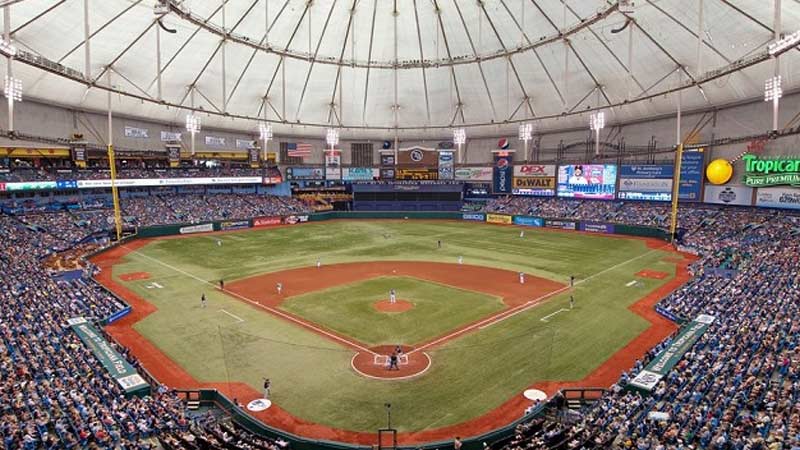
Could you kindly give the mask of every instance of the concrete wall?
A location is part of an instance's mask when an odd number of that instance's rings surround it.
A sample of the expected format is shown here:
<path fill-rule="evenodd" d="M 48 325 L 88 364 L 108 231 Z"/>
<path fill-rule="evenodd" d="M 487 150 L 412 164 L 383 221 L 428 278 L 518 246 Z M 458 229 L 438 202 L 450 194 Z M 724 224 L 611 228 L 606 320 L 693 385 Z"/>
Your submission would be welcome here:
<path fill-rule="evenodd" d="M 101 145 L 107 143 L 107 120 L 105 114 L 67 109 L 61 107 L 28 101 L 16 104 L 15 129 L 21 133 L 56 138 L 68 138 L 73 132 L 83 133 L 88 141 Z M 771 127 L 771 106 L 761 101 L 754 101 L 709 112 L 713 119 L 698 134 L 692 142 L 698 142 L 763 133 Z M 645 148 L 649 145 L 668 150 L 676 141 L 676 120 L 674 116 L 619 125 L 614 122 L 613 111 L 608 111 L 606 118 L 607 128 L 601 133 L 601 141 L 624 142 L 627 149 Z M 177 111 L 172 124 L 157 123 L 130 117 L 115 112 L 113 132 L 115 147 L 131 149 L 161 149 L 165 145 L 160 139 L 160 131 L 184 132 L 184 114 Z M 550 132 L 538 136 L 542 160 L 554 160 L 559 143 L 567 146 L 571 149 L 562 156 L 564 161 L 582 161 L 593 154 L 592 138 L 588 125 L 585 129 Z M 257 130 L 249 134 L 238 131 L 203 129 L 196 139 L 196 150 L 201 151 L 228 151 L 236 149 L 236 139 L 252 140 L 257 138 Z M 517 161 L 522 159 L 522 143 L 517 141 L 516 136 L 498 136 L 494 138 L 469 140 L 468 129 L 468 142 L 465 148 L 468 163 L 482 164 L 491 162 L 491 151 L 497 148 L 497 140 L 501 137 L 509 137 L 512 148 L 517 149 Z M 765 154 L 800 154 L 800 135 L 768 141 Z M 800 93 L 782 98 L 779 125 L 784 126 L 800 113 Z M 709 148 L 709 157 L 732 159 L 746 149 L 745 143 Z M 311 142 L 318 150 L 325 146 L 323 135 L 316 139 L 276 136 L 268 147 L 275 152 L 280 141 L 298 141 Z M 703 119 L 703 113 L 684 114 L 681 130 L 684 137 Z M 400 143 L 400 148 L 415 145 L 434 147 L 441 141 L 449 140 L 449 135 L 439 139 L 415 141 L 406 139 Z M 124 130 L 126 126 L 148 129 L 149 138 L 125 138 Z M 350 164 L 350 143 L 363 141 L 352 141 L 343 136 L 339 147 L 343 149 L 343 164 Z M 226 147 L 207 146 L 204 141 L 206 136 L 226 138 Z M 322 162 L 322 153 L 318 151 L 306 161 L 313 164 Z M 7 123 L 7 110 L 0 107 L 0 125 Z M 378 152 L 383 141 L 375 141 L 374 163 L 378 163 Z M 625 161 L 643 161 L 645 156 L 626 157 Z M 183 146 L 189 148 L 188 134 L 184 133 Z M 298 135 L 308 133 L 308 129 L 298 128 Z M 661 160 L 670 158 L 669 153 L 656 157 Z M 386 139 L 392 139 L 388 130 Z"/>

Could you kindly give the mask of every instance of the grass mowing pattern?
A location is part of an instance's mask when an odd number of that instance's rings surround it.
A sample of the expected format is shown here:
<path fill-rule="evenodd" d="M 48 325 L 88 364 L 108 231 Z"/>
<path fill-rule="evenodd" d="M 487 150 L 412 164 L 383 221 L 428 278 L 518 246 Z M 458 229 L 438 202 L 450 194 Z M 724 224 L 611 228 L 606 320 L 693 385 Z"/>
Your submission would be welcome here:
<path fill-rule="evenodd" d="M 387 276 L 292 297 L 281 303 L 280 308 L 372 346 L 384 344 L 391 345 L 402 344 L 413 345 L 444 334 L 460 325 L 480 319 L 504 308 L 501 299 L 483 294 L 408 277 Z M 399 298 L 415 303 L 413 309 L 402 313 L 384 313 L 376 311 L 373 306 L 376 301 L 389 299 L 389 289 L 395 289 Z"/>
<path fill-rule="evenodd" d="M 628 306 L 668 280 L 641 279 L 637 287 L 625 287 L 637 271 L 647 268 L 674 274 L 674 265 L 662 262 L 665 252 L 649 250 L 642 241 L 529 229 L 522 240 L 516 228 L 457 222 L 387 221 L 339 221 L 241 233 L 156 241 L 140 252 L 205 280 L 232 279 L 293 267 L 313 265 L 319 256 L 325 263 L 379 260 L 425 260 L 454 263 L 460 254 L 467 263 L 527 272 L 564 282 L 574 273 L 579 279 L 622 264 L 576 287 L 577 308 L 573 311 L 557 314 L 546 323 L 538 319 L 568 306 L 568 294 L 558 295 L 539 306 L 490 327 L 466 335 L 429 352 L 434 360 L 430 371 L 420 378 L 399 382 L 372 381 L 356 375 L 350 368 L 351 350 L 211 289 L 208 285 L 135 253 L 113 269 L 115 275 L 146 270 L 152 279 L 123 283 L 160 309 L 134 327 L 200 381 L 244 381 L 258 390 L 263 375 L 273 380 L 273 399 L 289 412 L 307 420 L 338 428 L 372 432 L 384 424 L 383 402 L 393 403 L 393 421 L 401 431 L 414 431 L 451 425 L 485 414 L 536 381 L 551 379 L 571 380 L 584 377 L 646 328 L 648 322 L 627 310 Z M 199 303 L 200 292 L 206 292 L 210 307 L 201 310 Z M 219 310 L 223 309 L 245 320 L 241 323 Z M 445 248 L 436 250 L 436 239 L 442 239 Z M 164 288 L 146 288 L 155 281 Z"/>

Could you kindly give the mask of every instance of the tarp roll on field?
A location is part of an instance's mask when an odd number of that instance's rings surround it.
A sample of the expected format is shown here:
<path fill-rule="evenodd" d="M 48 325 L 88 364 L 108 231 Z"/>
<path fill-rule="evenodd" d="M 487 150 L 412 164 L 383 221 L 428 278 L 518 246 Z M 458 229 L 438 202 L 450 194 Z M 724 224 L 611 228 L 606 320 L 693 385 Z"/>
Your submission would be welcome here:
<path fill-rule="evenodd" d="M 94 325 L 82 317 L 69 319 L 69 325 L 78 336 L 91 350 L 112 378 L 116 380 L 124 390 L 127 396 L 142 396 L 150 394 L 150 386 L 136 370 L 115 350 Z"/>
<path fill-rule="evenodd" d="M 666 375 L 680 360 L 683 356 L 705 332 L 714 321 L 716 317 L 708 315 L 702 314 L 683 327 L 667 348 L 656 356 L 631 382 L 628 387 L 634 390 L 650 393 Z"/>

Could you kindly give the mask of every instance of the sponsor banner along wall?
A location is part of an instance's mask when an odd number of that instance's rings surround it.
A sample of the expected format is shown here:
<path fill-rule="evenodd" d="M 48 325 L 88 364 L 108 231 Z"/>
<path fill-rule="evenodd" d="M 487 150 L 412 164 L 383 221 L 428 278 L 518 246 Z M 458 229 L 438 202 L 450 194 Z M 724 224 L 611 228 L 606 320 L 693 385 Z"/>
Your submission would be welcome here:
<path fill-rule="evenodd" d="M 679 188 L 679 201 L 701 201 L 701 196 L 703 192 L 704 168 L 704 152 L 702 148 L 697 150 L 685 150 L 681 160 L 681 172 Z"/>
<path fill-rule="evenodd" d="M 395 179 L 400 180 L 438 180 L 439 170 L 435 168 L 397 168 L 395 171 Z"/>
<path fill-rule="evenodd" d="M 505 224 L 512 224 L 512 216 L 503 214 L 496 214 L 486 213 L 486 223 Z"/>
<path fill-rule="evenodd" d="M 202 185 L 244 184 L 260 184 L 264 181 L 262 177 L 219 177 L 215 178 L 207 177 L 189 177 L 185 178 L 168 178 L 138 179 L 116 179 L 115 183 L 117 187 L 142 187 L 165 186 Z M 105 179 L 103 180 L 77 180 L 77 186 L 79 189 L 92 188 L 111 188 L 111 179 Z"/>
<path fill-rule="evenodd" d="M 514 166 L 513 172 L 512 193 L 516 195 L 550 196 L 554 196 L 556 191 L 556 165 L 543 165 L 527 164 Z"/>
<path fill-rule="evenodd" d="M 267 217 L 258 217 L 253 219 L 253 227 L 260 227 L 278 225 L 282 223 L 282 216 L 269 216 Z"/>
<path fill-rule="evenodd" d="M 493 194 L 512 194 L 513 169 L 512 167 L 513 161 L 513 153 L 504 154 L 496 153 L 494 155 L 493 182 Z"/>
<path fill-rule="evenodd" d="M 707 185 L 705 188 L 704 202 L 708 203 L 732 205 L 751 206 L 754 188 L 743 186 L 723 186 Z"/>
<path fill-rule="evenodd" d="M 793 209 L 800 209 L 800 189 L 796 188 L 770 187 L 772 188 L 759 188 L 756 193 L 756 206 L 761 207 Z"/>
<path fill-rule="evenodd" d="M 596 222 L 585 222 L 581 221 L 579 225 L 579 230 L 581 231 L 597 233 L 604 233 L 611 234 L 615 233 L 615 228 L 613 224 Z"/>
<path fill-rule="evenodd" d="M 250 228 L 250 220 L 237 220 L 235 221 L 224 221 L 220 222 L 220 230 L 224 231 L 228 230 L 232 230 Z"/>
<path fill-rule="evenodd" d="M 619 191 L 617 195 L 618 199 L 631 200 L 664 201 L 671 201 L 673 184 L 674 170 L 674 165 L 621 165 L 620 172 Z"/>
<path fill-rule="evenodd" d="M 526 216 L 513 216 L 513 224 L 517 225 L 537 227 L 544 227 L 544 219 L 538 217 Z"/>
<path fill-rule="evenodd" d="M 283 219 L 285 224 L 296 224 L 301 223 L 308 222 L 310 216 L 306 215 L 289 215 L 291 216 L 287 216 Z"/>
<path fill-rule="evenodd" d="M 146 395 L 150 391 L 150 386 L 136 370 L 115 350 L 94 325 L 82 317 L 68 319 L 69 325 L 82 341 L 89 347 L 105 369 L 125 391 L 127 395 Z"/>
<path fill-rule="evenodd" d="M 655 357 L 630 383 L 631 387 L 650 392 L 660 381 L 680 360 L 683 356 L 705 332 L 714 321 L 716 317 L 702 314 L 681 329 L 678 335 L 674 338 L 669 346 Z"/>
<path fill-rule="evenodd" d="M 553 228 L 567 230 L 577 230 L 577 223 L 573 221 L 567 220 L 546 219 L 544 222 L 544 226 L 549 228 Z"/>
<path fill-rule="evenodd" d="M 455 169 L 455 179 L 461 181 L 485 181 L 490 182 L 493 178 L 493 167 L 463 167 Z"/>
<path fill-rule="evenodd" d="M 484 213 L 464 213 L 462 216 L 463 221 L 464 220 L 479 221 L 485 221 L 486 217 Z"/>
<path fill-rule="evenodd" d="M 557 193 L 558 197 L 589 199 L 598 199 L 609 200 L 614 199 L 615 195 L 617 172 L 617 165 L 579 164 L 575 165 L 559 166 L 558 171 L 558 182 Z"/>
<path fill-rule="evenodd" d="M 207 223 L 205 224 L 194 225 L 181 227 L 178 230 L 180 234 L 189 234 L 206 232 L 210 232 L 214 230 L 213 223 Z"/>

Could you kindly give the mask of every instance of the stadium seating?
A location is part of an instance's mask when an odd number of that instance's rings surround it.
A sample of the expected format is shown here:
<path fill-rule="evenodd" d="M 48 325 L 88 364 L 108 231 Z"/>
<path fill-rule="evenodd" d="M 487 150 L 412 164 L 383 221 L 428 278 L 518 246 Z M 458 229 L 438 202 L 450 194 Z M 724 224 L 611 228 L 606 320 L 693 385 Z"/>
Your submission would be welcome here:
<path fill-rule="evenodd" d="M 800 320 L 800 217 L 767 210 L 699 207 L 681 207 L 681 225 L 687 230 L 680 247 L 701 256 L 691 267 L 693 279 L 661 302 L 660 309 L 679 318 L 692 318 L 702 313 L 716 316 L 716 321 L 647 398 L 624 389 L 631 378 L 671 342 L 669 338 L 641 357 L 600 400 L 566 420 L 540 416 L 519 426 L 513 441 L 503 444 L 506 449 L 619 448 L 656 449 L 705 448 L 721 449 L 798 448 L 800 425 Z M 68 318 L 79 316 L 103 319 L 124 308 L 122 304 L 86 277 L 70 281 L 55 281 L 46 270 L 43 258 L 71 247 L 105 227 L 109 210 L 79 211 L 13 216 L 0 215 L 0 240 L 14 244 L 3 246 L 0 258 L 0 370 L 0 430 L 5 448 L 81 448 L 91 443 L 100 448 L 148 448 L 158 440 L 162 448 L 281 448 L 285 443 L 258 438 L 223 421 L 209 419 L 192 423 L 185 414 L 183 401 L 166 387 L 160 385 L 150 397 L 126 399 L 115 381 L 109 377 L 88 347 L 65 325 Z M 122 206 L 132 222 L 140 225 L 305 211 L 302 203 L 284 198 L 222 194 L 217 196 L 177 195 L 130 199 Z M 512 198 L 489 201 L 487 211 L 665 226 L 668 212 L 664 205 L 642 203 L 565 201 L 556 199 Z M 137 361 L 123 348 L 116 348 L 136 367 Z M 651 419 L 651 412 L 667 413 L 668 419 Z M 732 278 L 718 271 L 719 267 L 731 271 Z"/>

